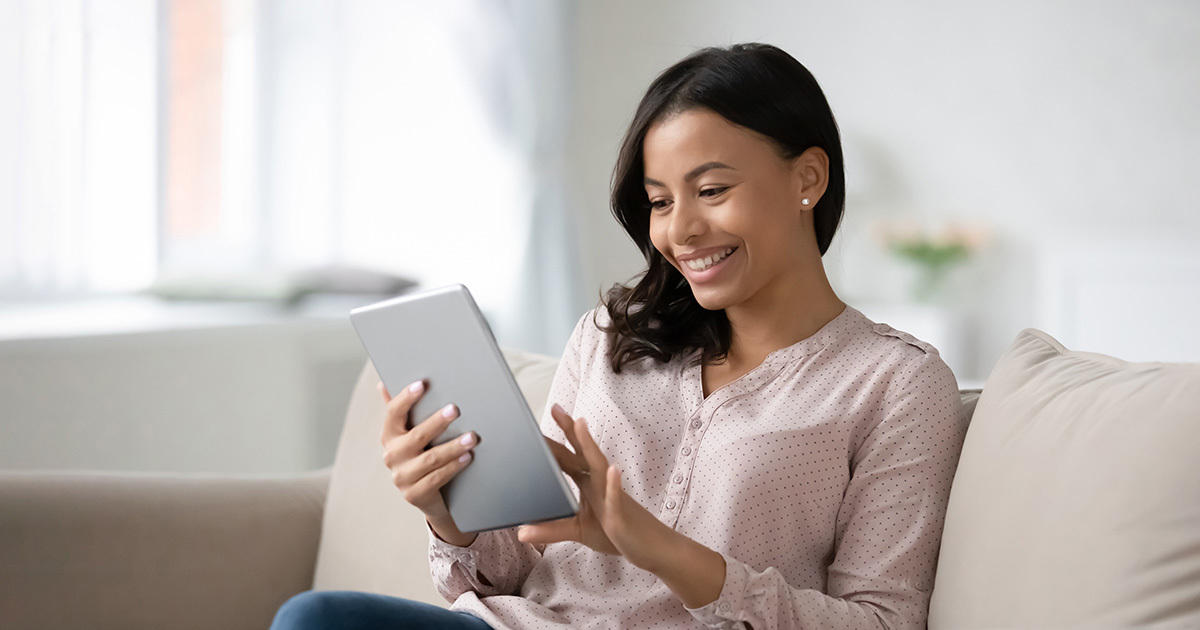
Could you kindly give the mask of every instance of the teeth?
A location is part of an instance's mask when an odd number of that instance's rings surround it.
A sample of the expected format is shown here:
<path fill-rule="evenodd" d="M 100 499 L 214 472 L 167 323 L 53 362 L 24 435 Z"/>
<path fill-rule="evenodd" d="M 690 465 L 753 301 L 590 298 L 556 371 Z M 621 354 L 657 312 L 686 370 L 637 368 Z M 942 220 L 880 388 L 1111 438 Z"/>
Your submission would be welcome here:
<path fill-rule="evenodd" d="M 684 263 L 691 269 L 697 271 L 704 271 L 711 267 L 725 258 L 733 252 L 733 248 L 728 248 L 719 254 L 715 254 L 705 258 L 688 260 Z"/>

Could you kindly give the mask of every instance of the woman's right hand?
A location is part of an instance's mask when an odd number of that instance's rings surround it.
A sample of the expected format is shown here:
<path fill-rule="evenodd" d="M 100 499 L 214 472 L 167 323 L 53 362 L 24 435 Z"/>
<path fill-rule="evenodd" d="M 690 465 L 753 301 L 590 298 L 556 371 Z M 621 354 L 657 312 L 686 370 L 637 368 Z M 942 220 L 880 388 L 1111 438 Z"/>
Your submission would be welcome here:
<path fill-rule="evenodd" d="M 383 460 L 390 471 L 394 485 L 403 492 L 405 500 L 422 511 L 436 535 L 448 543 L 460 546 L 468 546 L 475 540 L 475 534 L 464 534 L 456 527 L 439 489 L 471 462 L 471 449 L 479 442 L 475 433 L 468 433 L 456 439 L 425 450 L 429 444 L 446 430 L 452 421 L 458 417 L 458 409 L 453 405 L 448 405 L 432 415 L 426 421 L 409 428 L 409 418 L 412 407 L 421 398 L 425 389 L 422 380 L 407 387 L 393 399 L 381 382 L 378 387 L 387 405 L 387 411 L 382 430 Z"/>

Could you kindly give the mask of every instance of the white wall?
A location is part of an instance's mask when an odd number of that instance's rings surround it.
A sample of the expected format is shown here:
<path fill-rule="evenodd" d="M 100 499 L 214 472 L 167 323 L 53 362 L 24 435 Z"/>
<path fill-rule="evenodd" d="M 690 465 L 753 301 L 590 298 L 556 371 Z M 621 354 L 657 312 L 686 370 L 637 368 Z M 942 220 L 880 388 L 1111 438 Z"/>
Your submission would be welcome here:
<path fill-rule="evenodd" d="M 982 378 L 1021 328 L 1036 325 L 1038 258 L 1055 242 L 1138 234 L 1151 241 L 1165 235 L 1200 244 L 1200 158 L 1200 4 L 1182 1 L 1145 3 L 1023 0 L 1004 2 L 830 2 L 682 0 L 580 2 L 571 164 L 580 203 L 578 218 L 588 293 L 624 280 L 641 268 L 640 256 L 607 210 L 608 184 L 619 140 L 642 92 L 657 73 L 700 46 L 760 40 L 783 47 L 808 67 L 822 85 L 841 127 L 847 160 L 848 202 L 843 226 L 825 260 L 832 281 L 849 303 L 894 297 L 898 266 L 872 246 L 863 228 L 868 219 L 903 212 L 981 219 L 992 225 L 998 237 L 994 248 L 965 274 L 976 286 L 965 294 L 977 344 L 970 377 Z"/>

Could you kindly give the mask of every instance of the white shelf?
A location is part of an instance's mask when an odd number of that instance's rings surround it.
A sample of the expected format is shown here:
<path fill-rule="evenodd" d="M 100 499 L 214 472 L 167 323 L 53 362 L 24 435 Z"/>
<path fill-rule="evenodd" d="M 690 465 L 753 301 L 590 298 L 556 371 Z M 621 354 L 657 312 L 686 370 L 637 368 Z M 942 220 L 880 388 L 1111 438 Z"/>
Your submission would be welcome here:
<path fill-rule="evenodd" d="M 353 308 L 380 300 L 383 296 L 312 295 L 293 305 L 268 302 L 212 302 L 170 301 L 144 295 L 129 295 L 84 299 L 0 304 L 0 342 L 33 340 L 64 339 L 153 332 L 286 324 L 310 322 L 348 322 L 349 311 Z"/>
<path fill-rule="evenodd" d="M 313 296 L 291 307 L 272 303 L 169 302 L 143 296 L 0 305 L 0 400 L 4 401 L 5 440 L 0 440 L 0 469 L 58 468 L 229 473 L 290 473 L 327 466 L 332 460 L 350 391 L 367 358 L 347 317 L 351 308 L 382 299 L 378 296 Z"/>

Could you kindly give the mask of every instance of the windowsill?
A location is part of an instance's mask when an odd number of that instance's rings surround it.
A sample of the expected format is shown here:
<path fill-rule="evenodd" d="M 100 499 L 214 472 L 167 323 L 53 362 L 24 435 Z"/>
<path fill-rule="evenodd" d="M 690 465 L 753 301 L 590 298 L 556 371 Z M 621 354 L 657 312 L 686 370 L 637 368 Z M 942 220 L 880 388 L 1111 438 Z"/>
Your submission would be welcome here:
<path fill-rule="evenodd" d="M 348 322 L 349 310 L 387 298 L 377 295 L 317 294 L 307 296 L 293 305 L 276 302 L 188 301 L 165 300 L 147 295 L 129 294 L 68 300 L 13 302 L 0 305 L 0 342 L 111 336 L 164 331 L 314 323 Z"/>

